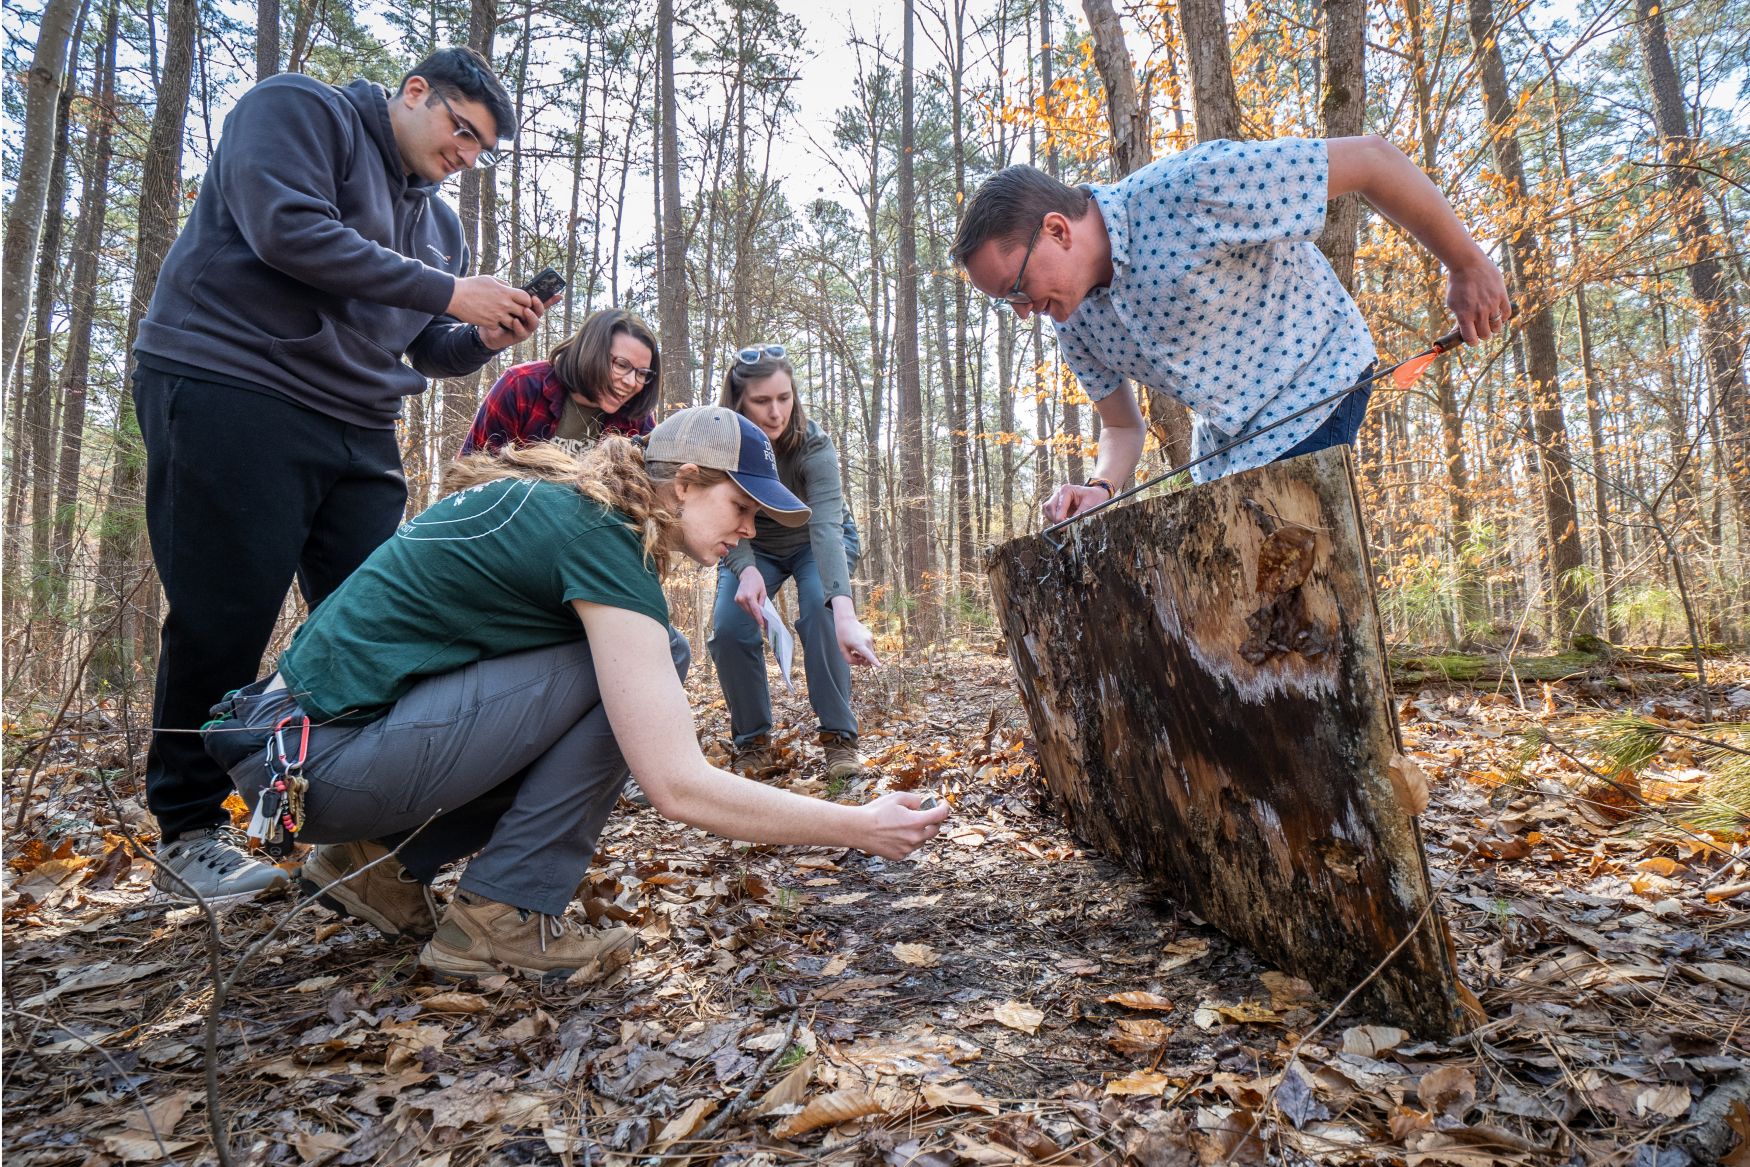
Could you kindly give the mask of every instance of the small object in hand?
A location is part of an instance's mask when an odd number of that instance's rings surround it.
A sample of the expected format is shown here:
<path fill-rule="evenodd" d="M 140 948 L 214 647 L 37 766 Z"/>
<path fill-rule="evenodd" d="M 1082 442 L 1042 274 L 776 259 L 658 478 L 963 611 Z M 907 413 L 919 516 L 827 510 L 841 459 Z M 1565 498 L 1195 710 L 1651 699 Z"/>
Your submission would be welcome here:
<path fill-rule="evenodd" d="M 566 281 L 553 267 L 549 266 L 541 271 L 522 287 L 522 290 L 543 304 L 563 289 L 566 285 Z"/>
<path fill-rule="evenodd" d="M 919 806 L 918 810 L 927 810 L 934 809 L 938 804 L 936 798 L 932 795 L 926 795 Z"/>

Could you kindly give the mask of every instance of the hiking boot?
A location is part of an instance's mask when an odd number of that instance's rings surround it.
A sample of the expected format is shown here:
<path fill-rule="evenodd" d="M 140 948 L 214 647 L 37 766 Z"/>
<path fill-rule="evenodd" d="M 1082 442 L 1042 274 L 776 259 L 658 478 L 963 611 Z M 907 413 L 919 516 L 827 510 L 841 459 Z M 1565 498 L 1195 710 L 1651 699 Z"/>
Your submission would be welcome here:
<path fill-rule="evenodd" d="M 761 734 L 744 745 L 735 747 L 729 768 L 744 777 L 763 782 L 785 768 L 778 751 L 772 745 L 768 736 Z"/>
<path fill-rule="evenodd" d="M 302 868 L 299 885 L 306 894 L 316 894 L 323 905 L 338 914 L 367 922 L 387 937 L 432 935 L 437 925 L 437 907 L 430 888 L 409 874 L 387 847 L 369 840 L 319 846 Z"/>
<path fill-rule="evenodd" d="M 419 964 L 442 977 L 483 977 L 503 971 L 542 978 L 562 978 L 595 964 L 603 973 L 628 964 L 638 945 L 637 932 L 627 927 L 598 928 L 577 926 L 561 917 L 550 916 L 459 892 L 446 909 L 437 932 L 420 952 Z"/>
<path fill-rule="evenodd" d="M 830 781 L 847 781 L 863 777 L 867 774 L 865 759 L 859 754 L 856 737 L 822 732 L 818 739 L 824 755 L 826 777 Z"/>
<path fill-rule="evenodd" d="M 250 854 L 245 834 L 227 823 L 185 832 L 171 839 L 161 840 L 155 852 L 156 866 L 152 886 L 166 898 L 183 903 L 194 903 L 197 897 L 209 904 L 238 901 L 289 882 L 287 874 L 272 864 L 261 862 Z"/>

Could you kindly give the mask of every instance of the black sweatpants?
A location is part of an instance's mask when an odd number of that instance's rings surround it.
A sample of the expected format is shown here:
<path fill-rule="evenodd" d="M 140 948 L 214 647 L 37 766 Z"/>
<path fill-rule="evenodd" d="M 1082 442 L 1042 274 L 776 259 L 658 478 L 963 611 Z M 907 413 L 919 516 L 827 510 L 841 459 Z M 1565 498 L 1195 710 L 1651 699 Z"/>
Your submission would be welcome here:
<path fill-rule="evenodd" d="M 134 397 L 147 455 L 146 512 L 151 548 L 167 599 L 154 696 L 153 725 L 164 730 L 196 730 L 225 693 L 255 680 L 279 610 L 294 576 L 312 608 L 336 588 L 402 522 L 407 496 L 395 431 L 347 424 L 279 397 L 139 366 L 135 374 Z M 226 821 L 221 804 L 232 788 L 230 779 L 207 754 L 196 732 L 155 732 L 147 759 L 147 802 L 165 837 Z"/>

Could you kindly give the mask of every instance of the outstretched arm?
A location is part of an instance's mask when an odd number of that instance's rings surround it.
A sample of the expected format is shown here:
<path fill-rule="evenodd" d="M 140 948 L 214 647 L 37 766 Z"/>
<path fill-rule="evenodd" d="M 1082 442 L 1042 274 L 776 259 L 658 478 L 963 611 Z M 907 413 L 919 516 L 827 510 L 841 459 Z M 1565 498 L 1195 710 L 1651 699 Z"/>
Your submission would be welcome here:
<path fill-rule="evenodd" d="M 916 809 L 923 796 L 915 792 L 890 794 L 860 806 L 846 806 L 793 794 L 710 767 L 701 754 L 690 709 L 672 663 L 666 629 L 647 615 L 583 601 L 573 601 L 588 637 L 607 714 L 626 761 L 659 814 L 730 838 L 757 843 L 848 846 L 890 859 L 902 858 L 937 834 L 948 808 Z"/>
<path fill-rule="evenodd" d="M 1433 182 L 1393 144 L 1378 136 L 1327 139 L 1330 199 L 1354 192 L 1430 250 L 1447 268 L 1449 279 L 1447 305 L 1456 318 L 1465 341 L 1474 344 L 1500 332 L 1510 315 L 1508 294 L 1499 269 L 1479 247 Z"/>

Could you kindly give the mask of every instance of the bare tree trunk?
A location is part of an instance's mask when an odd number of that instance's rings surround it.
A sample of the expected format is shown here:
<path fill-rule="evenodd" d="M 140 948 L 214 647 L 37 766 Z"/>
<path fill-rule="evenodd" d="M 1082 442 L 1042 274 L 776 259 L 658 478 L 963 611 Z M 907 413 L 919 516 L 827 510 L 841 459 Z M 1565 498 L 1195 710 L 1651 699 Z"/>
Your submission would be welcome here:
<path fill-rule="evenodd" d="M 462 173 L 458 195 L 458 210 L 465 242 L 474 256 L 473 272 L 481 273 L 495 271 L 498 258 L 495 191 L 491 171 L 471 169 Z M 442 381 L 442 409 L 439 424 L 439 439 L 442 458 L 454 457 L 470 428 L 481 390 L 484 370 L 478 370 L 463 377 Z M 497 0 L 471 0 L 467 43 L 491 61 L 497 20 Z"/>
<path fill-rule="evenodd" d="M 1084 476 L 1079 405 L 1074 401 L 1069 390 L 1063 388 L 1061 376 L 1052 378 L 1052 391 L 1062 396 L 1061 426 L 1064 439 L 1065 468 L 1068 481 L 1080 483 Z M 1040 0 L 1040 54 L 1041 87 L 1045 107 L 1049 109 L 1055 85 L 1054 72 L 1054 45 L 1050 22 L 1051 0 Z M 1054 179 L 1061 174 L 1055 136 L 1048 135 L 1046 143 L 1046 170 Z"/>
<path fill-rule="evenodd" d="M 1324 83 L 1320 99 L 1322 130 L 1326 138 L 1353 137 L 1363 132 L 1366 102 L 1364 65 L 1367 0 L 1323 0 L 1324 22 L 1321 51 Z M 1353 294 L 1355 254 L 1363 207 L 1359 195 L 1349 194 L 1329 203 L 1326 224 L 1317 244 L 1346 289 Z"/>
<path fill-rule="evenodd" d="M 1084 9 L 1092 29 L 1095 62 L 1107 96 L 1108 123 L 1111 131 L 1114 178 L 1122 177 L 1149 163 L 1152 153 L 1149 114 L 1139 100 L 1132 61 L 1123 36 L 1122 26 L 1110 0 L 1084 0 Z M 1149 426 L 1169 463 L 1177 464 L 1189 457 L 1191 432 L 1189 413 L 1183 405 L 1152 388 L 1147 389 Z"/>
<path fill-rule="evenodd" d="M 126 332 L 127 384 L 131 384 L 134 365 L 133 344 L 164 260 L 176 236 L 182 203 L 180 166 L 199 15 L 199 0 L 168 0 L 164 65 L 141 174 L 134 279 Z M 96 684 L 119 689 L 129 680 L 146 640 L 147 622 L 143 610 L 121 611 L 113 621 L 103 617 L 125 603 L 142 571 L 149 570 L 150 561 L 145 548 L 143 515 L 144 453 L 130 392 L 120 395 L 111 486 L 99 531 L 98 585 L 100 590 L 97 626 L 117 629 L 113 642 L 93 655 L 91 677 Z"/>
<path fill-rule="evenodd" d="M 256 80 L 260 82 L 280 72 L 280 0 L 256 0 L 257 23 L 255 40 Z"/>
<path fill-rule="evenodd" d="M 64 229 L 72 97 L 78 88 L 76 78 L 82 28 L 73 34 L 68 78 L 57 103 L 54 145 L 50 164 L 51 172 L 37 266 L 29 382 L 26 388 L 20 367 L 19 396 L 7 416 L 12 423 L 9 439 L 12 444 L 5 528 L 14 539 L 22 522 L 26 496 L 36 497 L 38 484 L 47 485 L 53 450 L 51 383 L 53 360 L 53 313 L 62 265 L 61 246 Z M 33 530 L 47 515 L 32 514 Z M 33 552 L 41 552 L 41 545 L 33 545 Z M 34 566 L 42 562 L 33 555 Z"/>
<path fill-rule="evenodd" d="M 1583 561 L 1564 412 L 1561 398 L 1555 329 L 1549 301 L 1548 261 L 1534 224 L 1522 222 L 1509 239 L 1520 302 L 1526 308 L 1521 317 L 1543 505 L 1555 635 L 1563 643 L 1577 631 L 1591 631 L 1584 589 L 1577 576 Z M 1478 55 L 1493 152 L 1499 170 L 1523 211 L 1531 199 L 1514 124 L 1515 108 L 1509 91 L 1490 0 L 1468 0 L 1470 34 Z"/>
<path fill-rule="evenodd" d="M 4 258 L 0 262 L 0 285 L 5 305 L 0 315 L 0 382 L 10 381 L 22 342 L 24 329 L 31 312 L 35 264 L 51 179 L 56 132 L 57 111 L 66 79 L 68 48 L 72 26 L 82 7 L 82 0 L 49 0 L 43 9 L 36 48 L 28 75 L 23 142 L 19 155 L 18 176 L 4 231 Z"/>
<path fill-rule="evenodd" d="M 673 0 L 659 0 L 658 12 L 661 126 L 662 214 L 660 232 L 666 263 L 660 294 L 659 315 L 662 348 L 666 355 L 664 376 L 665 396 L 670 404 L 689 405 L 695 400 L 689 327 L 685 253 L 686 246 L 680 193 L 676 87 L 674 67 L 675 53 Z"/>
<path fill-rule="evenodd" d="M 579 216 L 579 197 L 582 184 L 582 167 L 590 87 L 591 69 L 594 46 L 592 27 L 586 27 L 581 75 L 579 82 L 578 113 L 572 139 L 571 182 L 566 230 L 565 273 L 568 289 L 563 302 L 563 332 L 567 337 L 572 333 L 577 294 L 577 248 Z"/>
<path fill-rule="evenodd" d="M 1694 166 L 1699 144 L 1689 128 L 1683 93 L 1671 55 L 1662 7 L 1654 0 L 1636 0 L 1638 41 L 1650 82 L 1663 160 L 1665 181 L 1677 204 L 1677 230 L 1690 261 L 1686 269 L 1700 316 L 1700 330 L 1713 406 L 1720 421 L 1723 463 L 1737 497 L 1741 515 L 1750 520 L 1750 405 L 1740 364 L 1743 348 L 1730 289 L 1720 276 L 1719 243 L 1711 228 L 1699 170 Z"/>
<path fill-rule="evenodd" d="M 916 199 L 913 157 L 915 146 L 914 107 L 914 0 L 904 0 L 904 19 L 900 143 L 898 163 L 898 214 L 897 301 L 894 320 L 895 363 L 898 380 L 898 431 L 901 471 L 905 492 L 900 502 L 904 591 L 914 606 L 915 621 L 907 623 L 913 644 L 929 643 L 934 627 L 933 602 L 926 592 L 925 577 L 929 569 L 929 543 L 925 510 L 930 487 L 925 474 L 923 454 L 923 416 L 918 339 L 918 270 L 915 239 Z"/>
<path fill-rule="evenodd" d="M 1242 127 L 1234 79 L 1223 0 L 1179 0 L 1180 21 L 1190 64 L 1194 121 L 1198 141 L 1241 138 Z"/>

